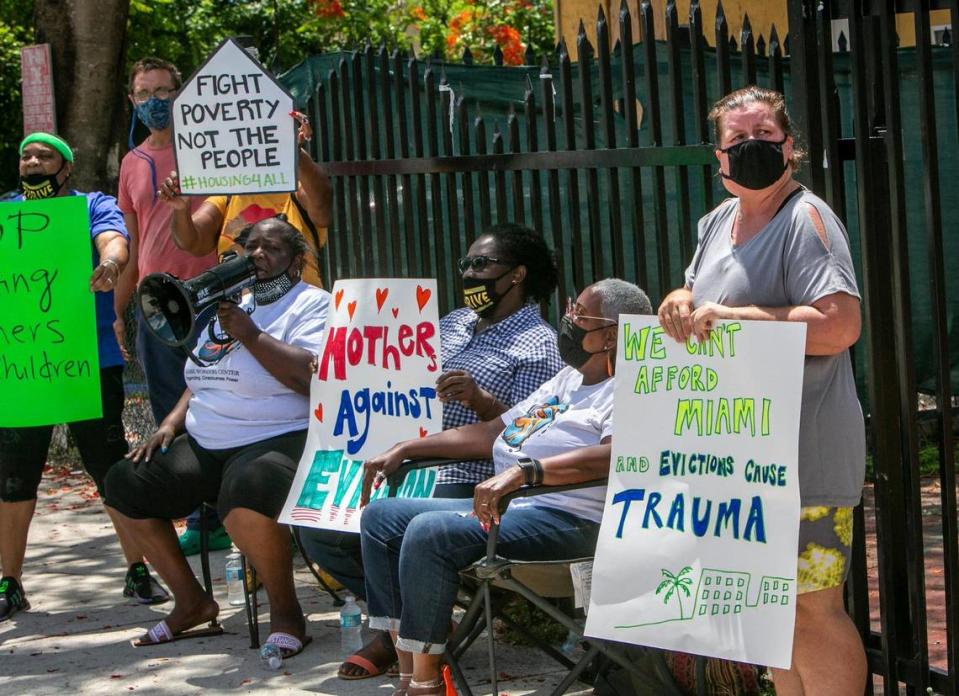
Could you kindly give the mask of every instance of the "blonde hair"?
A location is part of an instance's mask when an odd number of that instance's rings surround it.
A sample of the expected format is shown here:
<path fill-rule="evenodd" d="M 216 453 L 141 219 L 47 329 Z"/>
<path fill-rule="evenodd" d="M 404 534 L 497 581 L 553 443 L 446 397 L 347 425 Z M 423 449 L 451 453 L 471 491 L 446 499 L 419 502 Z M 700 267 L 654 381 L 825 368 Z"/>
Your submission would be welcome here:
<path fill-rule="evenodd" d="M 719 141 L 725 115 L 732 111 L 743 108 L 749 104 L 758 102 L 767 106 L 773 111 L 774 118 L 786 136 L 793 138 L 793 151 L 790 161 L 793 171 L 797 171 L 807 155 L 806 151 L 798 145 L 796 133 L 786 108 L 785 99 L 782 93 L 754 85 L 750 85 L 729 93 L 714 104 L 707 117 L 713 124 L 715 129 L 717 142 Z"/>

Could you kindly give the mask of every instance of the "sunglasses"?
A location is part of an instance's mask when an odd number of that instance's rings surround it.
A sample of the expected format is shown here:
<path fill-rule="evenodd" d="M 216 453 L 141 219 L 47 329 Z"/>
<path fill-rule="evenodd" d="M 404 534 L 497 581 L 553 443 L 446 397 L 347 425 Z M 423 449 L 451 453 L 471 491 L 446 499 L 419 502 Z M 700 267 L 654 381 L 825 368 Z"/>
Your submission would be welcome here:
<path fill-rule="evenodd" d="M 470 269 L 478 272 L 483 270 L 491 263 L 502 264 L 506 264 L 506 261 L 496 258 L 484 255 L 477 256 L 464 256 L 458 260 L 457 265 L 460 273 L 464 273 Z"/>

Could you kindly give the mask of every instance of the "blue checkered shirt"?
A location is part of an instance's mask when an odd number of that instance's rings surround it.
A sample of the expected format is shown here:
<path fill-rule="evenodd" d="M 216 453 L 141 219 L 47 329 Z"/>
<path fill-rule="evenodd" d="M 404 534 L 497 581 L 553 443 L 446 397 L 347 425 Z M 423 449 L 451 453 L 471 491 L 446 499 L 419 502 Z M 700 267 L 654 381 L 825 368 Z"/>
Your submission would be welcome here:
<path fill-rule="evenodd" d="M 555 330 L 541 318 L 537 304 L 529 304 L 480 333 L 474 333 L 479 316 L 468 308 L 455 309 L 440 320 L 442 371 L 457 369 L 468 371 L 479 385 L 508 407 L 514 406 L 555 375 L 564 365 L 558 353 Z M 477 483 L 493 475 L 494 469 L 492 460 L 476 460 L 448 465 L 439 471 L 437 484 Z M 457 402 L 446 402 L 443 409 L 443 428 L 447 429 L 475 423 L 478 419 L 476 413 Z"/>

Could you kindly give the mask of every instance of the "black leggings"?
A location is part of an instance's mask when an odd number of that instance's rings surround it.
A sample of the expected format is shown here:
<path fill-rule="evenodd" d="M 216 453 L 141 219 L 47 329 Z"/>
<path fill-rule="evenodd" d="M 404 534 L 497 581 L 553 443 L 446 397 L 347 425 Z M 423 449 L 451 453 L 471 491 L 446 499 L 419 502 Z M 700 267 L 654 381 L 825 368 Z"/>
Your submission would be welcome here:
<path fill-rule="evenodd" d="M 104 495 L 104 480 L 109 468 L 129 451 L 121 418 L 124 405 L 123 370 L 122 365 L 100 369 L 101 402 L 103 414 L 101 418 L 72 422 L 67 425 L 77 445 L 84 467 L 95 483 L 102 499 Z M 22 502 L 36 499 L 38 489 L 52 436 L 54 425 L 32 427 L 0 428 L 0 499 L 4 502 Z M 5 408 L 14 408 L 13 404 L 7 404 Z"/>
<path fill-rule="evenodd" d="M 216 502 L 220 520 L 225 519 L 231 510 L 238 507 L 250 509 L 274 519 L 282 509 L 296 472 L 298 462 L 305 446 L 306 434 L 304 430 L 284 434 L 245 446 L 219 450 L 204 449 L 188 433 L 177 437 L 165 453 L 155 450 L 149 462 L 142 461 L 136 464 L 129 460 L 123 460 L 110 469 L 106 479 L 106 503 L 128 517 L 136 519 L 173 519 L 185 517 L 205 502 Z"/>

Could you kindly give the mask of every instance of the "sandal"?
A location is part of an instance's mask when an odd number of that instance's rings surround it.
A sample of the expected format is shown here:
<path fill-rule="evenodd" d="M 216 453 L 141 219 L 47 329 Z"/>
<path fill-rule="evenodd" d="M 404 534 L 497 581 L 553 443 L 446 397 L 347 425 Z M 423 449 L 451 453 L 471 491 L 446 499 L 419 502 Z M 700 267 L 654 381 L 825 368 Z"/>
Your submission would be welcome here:
<path fill-rule="evenodd" d="M 211 636 L 223 635 L 223 628 L 219 624 L 203 628 L 186 630 L 174 634 L 170 629 L 167 623 L 163 620 L 151 628 L 146 635 L 132 642 L 134 647 L 146 647 L 188 639 Z"/>
<path fill-rule="evenodd" d="M 308 635 L 301 640 L 291 634 L 283 632 L 274 632 L 269 635 L 264 643 L 277 646 L 280 650 L 281 655 L 284 660 L 291 658 L 301 653 L 312 641 L 312 637 Z"/>
<path fill-rule="evenodd" d="M 397 686 L 392 693 L 391 696 L 408 696 L 408 689 L 412 679 L 412 674 L 404 674 L 398 673 L 399 681 Z"/>
<path fill-rule="evenodd" d="M 344 680 L 357 680 L 371 678 L 387 673 L 396 663 L 396 652 L 388 633 L 384 631 L 378 631 L 374 638 L 365 645 L 360 650 L 346 658 L 340 666 L 338 672 L 338 678 Z M 345 673 L 344 668 L 351 665 L 361 668 L 365 672 L 360 674 Z"/>

